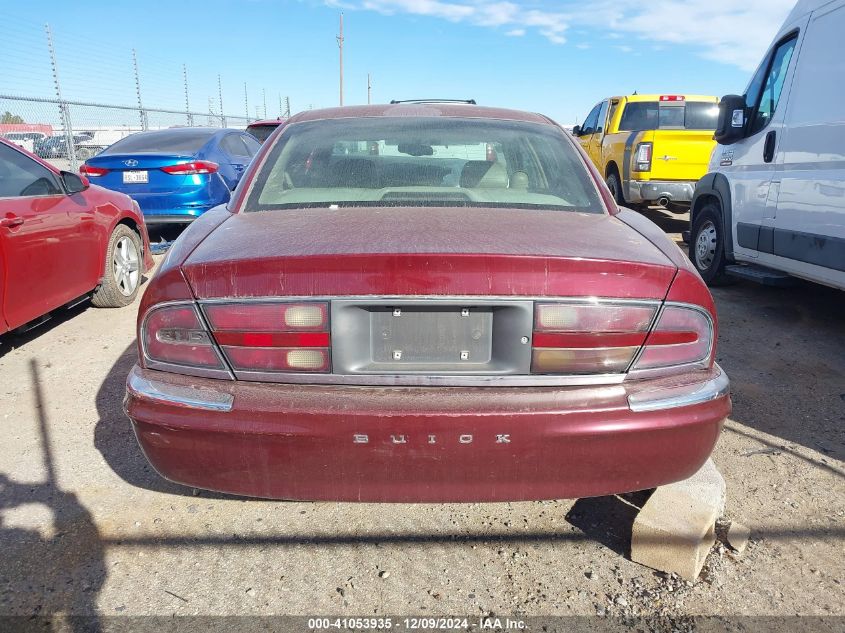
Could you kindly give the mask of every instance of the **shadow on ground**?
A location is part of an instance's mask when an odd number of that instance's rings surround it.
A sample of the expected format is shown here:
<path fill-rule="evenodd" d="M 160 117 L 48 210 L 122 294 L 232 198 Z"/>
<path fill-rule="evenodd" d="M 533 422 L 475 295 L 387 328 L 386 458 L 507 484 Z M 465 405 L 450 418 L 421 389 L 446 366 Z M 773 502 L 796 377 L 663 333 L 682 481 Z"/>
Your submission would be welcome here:
<path fill-rule="evenodd" d="M 188 496 L 199 493 L 192 489 L 169 481 L 160 476 L 150 465 L 144 456 L 135 437 L 131 424 L 123 409 L 123 401 L 125 393 L 126 379 L 137 359 L 137 348 L 134 341 L 124 351 L 111 369 L 97 392 L 96 403 L 98 418 L 94 433 L 94 444 L 112 470 L 127 483 L 139 488 L 176 495 Z M 202 496 L 206 498 L 235 498 L 230 496 L 202 490 Z"/>
<path fill-rule="evenodd" d="M 10 622 L 15 630 L 37 616 L 39 630 L 52 630 L 51 623 L 55 618 L 58 629 L 92 633 L 100 630 L 97 614 L 97 596 L 106 578 L 105 545 L 90 513 L 73 493 L 60 488 L 57 480 L 37 362 L 33 359 L 30 363 L 31 381 L 35 402 L 46 477 L 43 483 L 16 483 L 0 472 L 0 547 L 2 562 L 0 569 L 0 587 L 4 588 L 0 606 L 6 614 L 26 616 L 27 620 Z M 2 520 L 19 507 L 43 504 L 50 512 L 53 520 L 36 528 L 4 525 Z M 84 620 L 65 617 L 69 614 L 84 616 Z"/>

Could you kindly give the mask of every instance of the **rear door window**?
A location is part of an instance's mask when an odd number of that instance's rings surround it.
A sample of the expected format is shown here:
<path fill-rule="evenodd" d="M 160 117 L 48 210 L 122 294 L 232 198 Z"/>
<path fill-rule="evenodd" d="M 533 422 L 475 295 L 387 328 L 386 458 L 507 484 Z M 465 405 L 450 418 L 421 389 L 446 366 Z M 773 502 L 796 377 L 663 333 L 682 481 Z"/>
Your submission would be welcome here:
<path fill-rule="evenodd" d="M 228 154 L 233 157 L 241 157 L 248 158 L 250 155 L 244 142 L 239 134 L 228 134 L 223 140 L 221 144 L 222 149 Z"/>
<path fill-rule="evenodd" d="M 21 153 L 5 145 L 0 144 L 0 198 L 59 195 L 63 193 L 57 182 L 53 172 Z"/>
<path fill-rule="evenodd" d="M 245 134 L 241 137 L 244 142 L 246 146 L 250 157 L 254 156 L 260 148 L 260 143 L 253 138 L 250 134 Z"/>

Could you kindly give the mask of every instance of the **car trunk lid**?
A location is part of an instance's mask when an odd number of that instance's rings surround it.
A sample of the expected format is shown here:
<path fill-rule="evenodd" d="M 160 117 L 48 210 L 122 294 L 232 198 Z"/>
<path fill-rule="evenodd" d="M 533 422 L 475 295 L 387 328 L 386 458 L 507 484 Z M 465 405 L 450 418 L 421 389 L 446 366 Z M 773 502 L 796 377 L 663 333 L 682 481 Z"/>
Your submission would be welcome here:
<path fill-rule="evenodd" d="M 184 262 L 183 271 L 197 299 L 256 297 L 333 296 L 485 296 L 508 297 L 561 296 L 663 299 L 677 268 L 656 246 L 619 219 L 606 215 L 528 209 L 376 207 L 341 207 L 280 210 L 237 214 L 209 235 Z"/>

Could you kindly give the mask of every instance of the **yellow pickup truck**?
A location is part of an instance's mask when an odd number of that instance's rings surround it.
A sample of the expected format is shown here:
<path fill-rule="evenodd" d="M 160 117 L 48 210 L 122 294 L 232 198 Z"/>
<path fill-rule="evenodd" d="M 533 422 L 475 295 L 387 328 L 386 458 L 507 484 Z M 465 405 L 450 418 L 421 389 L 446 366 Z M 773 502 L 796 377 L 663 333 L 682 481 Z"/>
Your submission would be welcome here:
<path fill-rule="evenodd" d="M 712 96 L 690 95 L 633 95 L 606 98 L 594 107 L 580 126 L 576 125 L 572 132 L 605 178 L 610 189 L 619 204 L 631 206 L 659 204 L 674 212 L 684 212 L 689 209 L 696 183 L 707 171 L 710 156 L 715 145 L 713 137 L 718 115 L 718 99 Z"/>

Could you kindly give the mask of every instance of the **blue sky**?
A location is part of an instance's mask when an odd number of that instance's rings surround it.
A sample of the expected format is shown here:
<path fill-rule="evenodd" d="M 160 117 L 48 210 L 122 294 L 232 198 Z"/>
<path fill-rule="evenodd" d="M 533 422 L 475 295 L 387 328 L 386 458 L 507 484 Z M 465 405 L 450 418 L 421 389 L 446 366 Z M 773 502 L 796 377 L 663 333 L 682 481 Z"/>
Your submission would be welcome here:
<path fill-rule="evenodd" d="M 605 96 L 633 92 L 725 94 L 742 91 L 756 63 L 793 4 L 792 0 L 652 0 L 648 2 L 513 0 L 258 0 L 240 1 L 206 0 L 202 3 L 59 0 L 8 3 L 4 10 L 4 37 L 0 45 L 0 93 L 53 95 L 42 23 L 49 22 L 53 32 L 65 98 L 135 104 L 135 89 L 131 69 L 131 48 L 137 51 L 145 105 L 183 108 L 182 62 L 188 66 L 190 108 L 206 111 L 210 96 L 217 109 L 217 74 L 222 77 L 224 110 L 236 114 L 244 113 L 244 81 L 247 85 L 250 115 L 263 114 L 264 93 L 269 117 L 278 115 L 280 94 L 289 96 L 294 110 L 338 104 L 338 49 L 335 41 L 339 12 L 345 12 L 345 103 L 366 103 L 367 72 L 372 74 L 374 101 L 427 97 L 476 98 L 480 103 L 540 111 L 566 124 L 581 120 L 593 104 Z"/>

